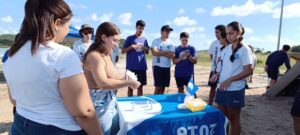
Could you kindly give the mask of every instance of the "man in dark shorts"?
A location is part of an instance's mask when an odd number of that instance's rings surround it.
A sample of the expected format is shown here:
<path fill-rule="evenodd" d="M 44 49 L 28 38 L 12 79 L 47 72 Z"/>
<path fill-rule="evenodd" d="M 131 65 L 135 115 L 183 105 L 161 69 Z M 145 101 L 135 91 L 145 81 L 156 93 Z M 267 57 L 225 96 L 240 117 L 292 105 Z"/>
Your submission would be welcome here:
<path fill-rule="evenodd" d="M 170 81 L 170 75 L 171 61 L 172 59 L 175 55 L 175 46 L 173 42 L 169 39 L 169 35 L 172 30 L 173 32 L 173 30 L 169 25 L 165 25 L 161 27 L 161 37 L 158 38 L 152 41 L 151 50 L 153 56 L 152 58 L 153 72 L 155 89 L 154 94 L 164 94 L 165 88 L 165 87 L 169 87 Z"/>
<path fill-rule="evenodd" d="M 287 69 L 288 71 L 291 68 L 289 56 L 288 57 L 287 52 L 290 48 L 290 46 L 288 45 L 284 45 L 282 49 L 283 50 L 276 51 L 270 54 L 268 57 L 266 61 L 265 70 L 267 73 L 269 78 L 271 78 L 271 79 L 270 83 L 268 87 L 272 87 L 277 81 L 278 76 L 279 72 L 279 68 L 284 62 Z"/>
<path fill-rule="evenodd" d="M 196 49 L 188 43 L 189 38 L 189 34 L 186 32 L 182 32 L 180 35 L 181 46 L 180 44 L 175 50 L 175 56 L 173 59 L 173 64 L 176 64 L 175 68 L 175 72 L 174 74 L 176 82 L 178 89 L 178 93 L 184 93 L 184 86 L 187 86 L 189 81 L 194 73 L 194 64 L 198 63 L 197 62 Z"/>
<path fill-rule="evenodd" d="M 142 96 L 143 94 L 143 86 L 147 84 L 147 78 L 146 71 L 147 69 L 146 56 L 149 52 L 149 48 L 148 43 L 146 38 L 141 36 L 144 30 L 145 24 L 146 23 L 142 20 L 138 20 L 136 23 L 136 32 L 134 35 L 127 37 L 122 50 L 122 53 L 127 53 L 126 58 L 126 69 L 131 71 L 132 72 L 137 76 L 138 80 L 141 84 L 138 88 L 137 96 Z M 133 91 L 129 86 L 128 89 L 128 96 L 133 96 Z"/>

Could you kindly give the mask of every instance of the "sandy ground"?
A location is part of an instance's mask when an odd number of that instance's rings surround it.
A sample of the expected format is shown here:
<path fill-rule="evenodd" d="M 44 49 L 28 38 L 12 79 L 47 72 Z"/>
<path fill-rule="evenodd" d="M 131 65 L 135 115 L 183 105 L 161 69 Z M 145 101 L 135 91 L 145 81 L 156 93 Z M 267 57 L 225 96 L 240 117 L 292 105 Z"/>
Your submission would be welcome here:
<path fill-rule="evenodd" d="M 293 122 L 289 112 L 293 101 L 293 97 L 269 97 L 263 96 L 267 82 L 266 75 L 261 75 L 255 74 L 253 78 L 253 83 L 249 83 L 250 89 L 246 90 L 246 106 L 242 110 L 241 115 L 242 135 L 293 135 Z M 9 101 L 6 84 L 0 84 L 0 134 L 7 135 L 12 121 L 12 106 Z M 209 87 L 207 86 L 207 82 L 210 70 L 209 71 L 209 67 L 202 67 L 200 61 L 195 67 L 195 83 L 201 88 L 197 93 L 198 96 L 207 101 L 209 93 Z M 148 84 L 144 88 L 144 95 L 153 94 L 154 90 L 151 63 L 149 59 L 148 64 L 149 69 L 147 71 L 148 80 Z M 170 87 L 166 89 L 166 93 L 176 93 L 177 89 L 174 77 L 172 75 Z M 116 64 L 120 73 L 124 73 L 125 69 L 125 62 L 124 57 L 120 57 L 120 62 Z M 127 95 L 127 88 L 122 89 L 118 90 L 118 96 L 122 97 Z M 171 70 L 173 74 L 174 65 Z"/>

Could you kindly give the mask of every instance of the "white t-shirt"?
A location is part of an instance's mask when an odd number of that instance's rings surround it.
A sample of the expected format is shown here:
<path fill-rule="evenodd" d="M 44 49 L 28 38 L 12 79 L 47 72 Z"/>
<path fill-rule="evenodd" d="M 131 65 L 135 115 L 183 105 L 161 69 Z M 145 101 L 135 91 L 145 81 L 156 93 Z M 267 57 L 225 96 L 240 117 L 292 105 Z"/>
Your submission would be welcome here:
<path fill-rule="evenodd" d="M 211 62 L 211 71 L 214 71 L 217 65 L 218 58 L 218 54 L 220 50 L 220 49 L 222 46 L 219 41 L 220 40 L 216 40 L 212 42 L 209 48 L 208 53 L 213 56 Z"/>
<path fill-rule="evenodd" d="M 165 40 L 167 41 L 162 41 L 161 38 L 159 38 L 155 39 L 152 43 L 151 48 L 156 49 L 159 51 L 168 51 L 175 52 L 175 44 L 169 39 Z M 169 58 L 162 56 L 153 56 L 152 59 L 152 64 L 153 66 L 157 66 L 167 68 L 171 67 L 171 58 Z"/>
<path fill-rule="evenodd" d="M 72 47 L 72 48 L 79 57 L 82 62 L 84 55 L 88 49 L 90 45 L 91 45 L 93 41 L 91 41 L 87 43 L 83 43 L 82 40 L 82 39 L 75 41 Z"/>
<path fill-rule="evenodd" d="M 69 48 L 58 44 L 52 41 L 47 42 L 47 47 L 40 45 L 35 55 L 31 55 L 31 43 L 29 40 L 19 51 L 7 60 L 3 66 L 3 70 L 13 99 L 16 99 L 17 112 L 24 117 L 31 120 L 42 124 L 55 126 L 67 130 L 72 131 L 81 130 L 81 128 L 75 120 L 73 116 L 67 111 L 60 93 L 58 83 L 59 79 L 66 78 L 83 72 L 82 70 L 81 63 L 76 54 Z"/>
<path fill-rule="evenodd" d="M 221 50 L 218 52 L 217 60 L 217 64 L 216 71 L 217 72 L 219 73 L 221 70 L 221 65 L 222 67 L 221 62 L 221 61 L 218 60 L 221 59 L 224 53 L 224 52 L 228 46 L 224 47 L 222 51 L 221 48 L 223 47 L 222 45 L 219 49 Z"/>
<path fill-rule="evenodd" d="M 220 84 L 229 78 L 236 75 L 240 73 L 244 70 L 244 66 L 247 65 L 252 64 L 252 53 L 249 47 L 244 45 L 235 53 L 235 59 L 232 63 L 230 60 L 230 57 L 232 53 L 232 46 L 231 44 L 227 46 L 222 54 L 224 56 L 221 56 L 222 63 L 220 75 L 219 80 L 218 87 L 219 89 Z M 245 79 L 241 79 L 241 80 L 231 82 L 230 86 L 225 90 L 230 91 L 235 91 L 243 89 L 245 86 Z"/>
<path fill-rule="evenodd" d="M 111 55 L 113 64 L 115 65 L 116 63 L 116 58 L 119 54 L 119 47 L 115 47 L 113 50 L 113 51 Z"/>

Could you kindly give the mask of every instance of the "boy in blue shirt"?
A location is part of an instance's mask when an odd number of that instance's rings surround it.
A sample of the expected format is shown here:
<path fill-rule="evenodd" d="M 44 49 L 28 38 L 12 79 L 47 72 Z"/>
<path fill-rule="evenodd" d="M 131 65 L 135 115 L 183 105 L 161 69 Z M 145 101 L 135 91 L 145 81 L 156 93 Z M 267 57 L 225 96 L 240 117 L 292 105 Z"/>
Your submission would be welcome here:
<path fill-rule="evenodd" d="M 138 80 L 141 84 L 138 88 L 137 96 L 142 96 L 143 94 L 143 85 L 147 85 L 147 78 L 146 71 L 147 69 L 146 56 L 149 52 L 149 48 L 148 43 L 146 38 L 141 36 L 144 30 L 145 24 L 146 23 L 142 20 L 138 20 L 136 23 L 136 32 L 134 35 L 127 37 L 127 38 L 122 49 L 122 53 L 127 53 L 126 58 L 126 69 L 136 74 Z M 129 86 L 128 89 L 128 96 L 133 96 L 133 91 Z"/>
<path fill-rule="evenodd" d="M 175 75 L 176 82 L 178 89 L 178 93 L 184 93 L 184 85 L 187 86 L 189 81 L 194 73 L 194 64 L 198 63 L 197 62 L 197 60 L 196 51 L 194 47 L 188 44 L 189 36 L 190 35 L 186 32 L 182 32 L 180 35 L 181 46 L 176 47 L 175 52 L 175 58 L 173 58 L 173 64 L 176 64 L 175 69 Z"/>
<path fill-rule="evenodd" d="M 274 86 L 277 81 L 278 76 L 279 72 L 279 68 L 284 62 L 287 69 L 288 71 L 291 67 L 289 57 L 287 54 L 287 52 L 290 48 L 290 46 L 288 45 L 284 45 L 282 49 L 283 50 L 276 51 L 271 54 L 267 57 L 265 68 L 265 69 L 267 73 L 269 78 L 271 78 L 271 80 L 269 86 L 270 87 Z"/>

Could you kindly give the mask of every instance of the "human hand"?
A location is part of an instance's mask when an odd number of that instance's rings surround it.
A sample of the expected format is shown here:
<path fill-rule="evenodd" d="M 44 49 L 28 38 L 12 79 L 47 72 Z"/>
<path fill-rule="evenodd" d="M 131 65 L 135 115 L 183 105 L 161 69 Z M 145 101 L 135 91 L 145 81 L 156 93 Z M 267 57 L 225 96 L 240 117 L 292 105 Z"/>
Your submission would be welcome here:
<path fill-rule="evenodd" d="M 139 49 L 140 47 L 140 46 L 136 44 L 132 44 L 131 47 L 134 49 Z"/>
<path fill-rule="evenodd" d="M 231 81 L 232 80 L 229 79 L 225 80 L 225 81 L 221 83 L 220 88 L 222 90 L 226 90 L 226 88 L 228 88 L 231 83 Z"/>
<path fill-rule="evenodd" d="M 213 83 L 215 83 L 218 79 L 219 75 L 217 74 L 213 74 L 211 78 L 210 77 L 210 82 Z"/>
<path fill-rule="evenodd" d="M 130 81 L 129 87 L 132 89 L 136 89 L 141 85 L 140 82 L 139 82 L 135 80 L 130 80 L 129 83 Z"/>
<path fill-rule="evenodd" d="M 265 72 L 268 72 L 268 66 L 266 64 L 264 68 Z"/>

